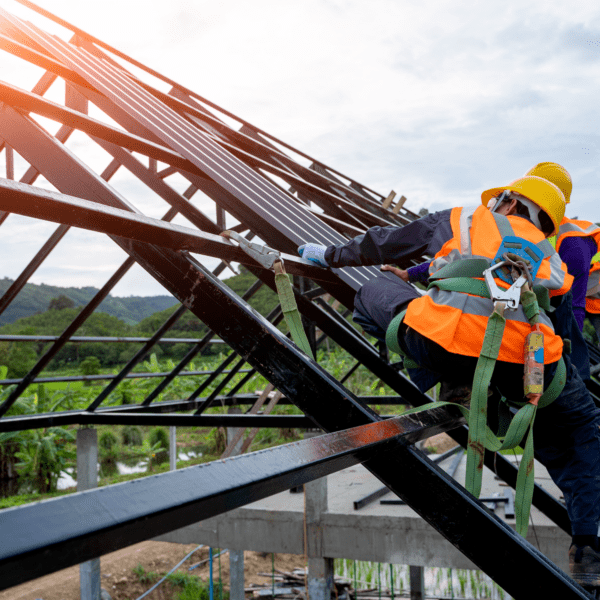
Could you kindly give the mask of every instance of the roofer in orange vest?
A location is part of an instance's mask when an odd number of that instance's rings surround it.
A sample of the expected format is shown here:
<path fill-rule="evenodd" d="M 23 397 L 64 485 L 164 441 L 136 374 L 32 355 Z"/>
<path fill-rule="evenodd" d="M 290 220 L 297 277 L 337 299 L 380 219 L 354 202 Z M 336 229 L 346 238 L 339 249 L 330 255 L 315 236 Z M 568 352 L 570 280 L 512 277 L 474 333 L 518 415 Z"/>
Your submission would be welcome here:
<path fill-rule="evenodd" d="M 598 247 L 599 251 L 592 259 L 592 263 L 590 269 L 587 287 L 586 306 L 586 315 L 595 329 L 598 337 L 600 340 L 600 242 Z"/>
<path fill-rule="evenodd" d="M 575 278 L 572 289 L 573 299 L 573 310 L 579 329 L 583 332 L 583 323 L 586 312 L 600 339 L 600 227 L 590 221 L 570 219 L 565 216 L 560 224 L 555 243 L 556 250 L 567 265 L 569 273 Z M 567 170 L 559 164 L 551 162 L 541 162 L 530 169 L 526 174 L 542 177 L 557 185 L 563 192 L 567 204 L 569 204 L 572 190 L 572 180 Z"/>
<path fill-rule="evenodd" d="M 572 300 L 573 312 L 578 330 L 582 332 L 586 311 L 600 338 L 600 288 L 598 284 L 600 266 L 596 265 L 595 257 L 600 249 L 600 227 L 589 221 L 572 219 L 565 216 L 561 222 L 556 236 L 552 239 L 557 251 L 567 266 L 569 272 L 574 278 L 572 289 Z M 553 162 L 541 162 L 530 169 L 526 174 L 542 177 L 557 185 L 563 193 L 567 204 L 569 204 L 572 191 L 572 180 L 567 170 L 562 166 Z M 577 366 L 583 379 L 589 379 L 589 356 L 584 338 L 573 328 L 571 339 L 573 346 L 572 360 Z"/>
<path fill-rule="evenodd" d="M 535 417 L 536 458 L 544 464 L 563 493 L 572 526 L 572 544 L 569 553 L 572 576 L 583 585 L 600 585 L 600 555 L 597 535 L 600 518 L 600 413 L 568 355 L 563 355 L 562 331 L 556 328 L 561 312 L 572 309 L 562 301 L 572 285 L 572 277 L 546 238 L 556 232 L 565 212 L 564 193 L 546 179 L 528 175 L 502 187 L 484 191 L 481 206 L 437 212 L 403 228 L 374 228 L 343 245 L 324 247 L 308 243 L 299 249 L 300 254 L 324 266 L 351 266 L 395 262 L 417 250 L 421 255 L 443 229 L 447 239 L 429 266 L 430 287 L 424 296 L 402 279 L 385 274 L 365 284 L 356 294 L 354 320 L 381 339 L 386 332 L 388 345 L 416 363 L 408 372 L 423 392 L 442 380 L 442 397 L 456 401 L 467 402 L 478 368 L 495 353 L 497 358 L 490 379 L 477 381 L 477 396 L 489 384 L 512 403 L 544 406 Z M 524 364 L 532 362 L 531 344 L 525 349 L 534 328 L 529 304 L 525 313 L 523 292 L 512 310 L 508 309 L 517 288 L 535 291 L 541 309 L 534 329 L 543 336 L 542 348 L 536 348 L 538 394 L 523 389 Z M 488 330 L 504 319 L 502 327 L 494 332 L 495 350 L 490 351 Z M 563 389 L 555 383 L 562 378 L 565 382 Z M 474 388 L 471 403 L 478 402 Z M 546 405 L 551 392 L 556 398 Z"/>

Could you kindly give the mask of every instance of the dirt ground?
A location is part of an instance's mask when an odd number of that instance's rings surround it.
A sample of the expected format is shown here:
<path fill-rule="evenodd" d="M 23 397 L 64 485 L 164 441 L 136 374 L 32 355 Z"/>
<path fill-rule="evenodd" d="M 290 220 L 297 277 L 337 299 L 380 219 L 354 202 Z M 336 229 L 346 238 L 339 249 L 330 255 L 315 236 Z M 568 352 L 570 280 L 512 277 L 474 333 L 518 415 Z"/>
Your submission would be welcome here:
<path fill-rule="evenodd" d="M 450 436 L 445 433 L 442 433 L 431 437 L 427 439 L 425 443 L 425 447 L 434 450 L 439 454 L 443 453 L 455 447 L 457 444 Z"/>
<path fill-rule="evenodd" d="M 197 546 L 163 542 L 146 541 L 106 555 L 101 558 L 101 585 L 110 595 L 113 600 L 134 600 L 151 587 L 154 583 L 140 583 L 138 576 L 133 573 L 134 567 L 141 565 L 147 573 L 152 571 L 163 574 L 167 572 Z M 75 566 L 0 592 L 0 600 L 80 600 L 79 579 L 79 567 Z M 260 577 L 258 573 L 271 573 L 272 565 L 271 554 L 264 554 L 253 552 L 245 552 L 244 560 L 245 574 L 245 586 L 249 588 L 253 584 L 264 584 L 271 580 L 267 577 Z M 304 568 L 305 564 L 302 556 L 283 554 L 275 554 L 275 568 L 284 571 L 291 571 L 296 568 Z M 144 599 L 147 600 L 166 600 L 171 598 L 172 587 L 166 581 Z M 186 561 L 179 570 L 185 572 L 194 564 L 208 558 L 208 548 L 201 548 Z M 221 576 L 225 586 L 229 584 L 229 561 L 226 553 L 221 558 Z M 190 572 L 208 582 L 209 567 L 207 563 Z M 213 575 L 216 583 L 219 577 L 219 559 L 214 560 Z M 251 593 L 247 593 L 247 597 L 251 597 Z"/>

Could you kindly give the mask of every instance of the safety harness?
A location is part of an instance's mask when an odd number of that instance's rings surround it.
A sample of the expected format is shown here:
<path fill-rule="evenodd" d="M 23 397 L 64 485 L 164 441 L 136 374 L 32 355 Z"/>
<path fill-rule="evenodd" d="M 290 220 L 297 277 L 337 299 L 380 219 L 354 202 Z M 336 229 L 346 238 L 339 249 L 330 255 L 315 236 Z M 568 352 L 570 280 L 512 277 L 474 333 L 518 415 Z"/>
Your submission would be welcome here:
<path fill-rule="evenodd" d="M 236 232 L 229 230 L 221 232 L 222 237 L 236 241 L 241 249 L 266 269 L 273 269 L 275 276 L 275 282 L 282 311 L 287 325 L 290 331 L 290 335 L 295 343 L 305 354 L 314 359 L 310 344 L 304 330 L 289 277 L 284 269 L 284 262 L 279 251 L 264 245 L 253 243 L 249 241 Z"/>
<path fill-rule="evenodd" d="M 428 289 L 434 286 L 441 290 L 465 293 L 491 299 L 495 305 L 488 322 L 473 381 L 470 410 L 463 406 L 449 402 L 438 402 L 406 411 L 406 415 L 446 405 L 456 406 L 468 420 L 469 432 L 465 488 L 476 497 L 480 495 L 485 448 L 494 452 L 517 447 L 529 429 L 517 479 L 515 506 L 517 532 L 526 537 L 534 483 L 533 425 L 537 409 L 547 406 L 558 397 L 566 382 L 566 367 L 561 357 L 550 386 L 543 393 L 544 353 L 543 334 L 539 326 L 541 310 L 551 311 L 547 288 L 533 285 L 533 279 L 549 247 L 537 248 L 522 238 L 504 236 L 501 246 L 493 262 L 482 258 L 463 259 L 444 266 L 433 275 Z M 487 403 L 489 386 L 499 352 L 506 323 L 504 311 L 517 309 L 520 303 L 532 329 L 525 342 L 525 395 L 528 402 L 502 401 L 520 407 L 511 422 L 507 409 L 504 414 L 504 425 L 496 436 L 487 425 Z M 314 358 L 302 324 L 291 284 L 279 252 L 267 246 L 250 242 L 234 231 L 226 230 L 221 235 L 225 238 L 236 241 L 241 249 L 266 269 L 273 269 L 281 307 L 293 341 L 310 357 Z M 417 363 L 406 354 L 398 344 L 398 332 L 406 311 L 403 311 L 394 318 L 387 330 L 386 341 L 390 349 L 403 356 L 405 367 L 418 367 Z M 494 272 L 509 285 L 508 289 L 499 288 L 494 279 Z"/>
<path fill-rule="evenodd" d="M 439 402 L 428 405 L 427 409 L 437 406 L 450 405 L 457 406 L 468 420 L 469 432 L 465 488 L 478 498 L 481 490 L 483 463 L 485 449 L 496 452 L 517 447 L 529 429 L 518 473 L 515 498 L 516 528 L 519 534 L 526 536 L 534 484 L 533 425 L 537 409 L 547 406 L 559 396 L 566 382 L 566 367 L 561 357 L 550 385 L 543 393 L 544 373 L 544 337 L 540 327 L 540 310 L 551 311 L 547 288 L 533 285 L 533 280 L 548 248 L 544 245 L 540 248 L 521 238 L 505 236 L 494 260 L 479 258 L 464 259 L 449 263 L 431 276 L 429 288 L 436 287 L 441 290 L 459 292 L 491 299 L 495 305 L 488 321 L 473 380 L 470 409 L 454 403 Z M 505 311 L 516 310 L 520 303 L 532 328 L 525 341 L 524 382 L 524 394 L 527 402 L 517 402 L 503 398 L 501 426 L 496 436 L 487 425 L 488 389 L 499 352 L 506 323 Z M 387 331 L 386 341 L 389 348 L 404 357 L 404 365 L 410 368 L 418 366 L 398 344 L 398 333 L 406 310 L 394 318 Z M 500 288 L 494 279 L 495 275 L 511 286 L 506 289 Z M 520 407 L 511 421 L 509 405 Z M 421 407 L 404 412 L 408 414 L 422 411 Z"/>

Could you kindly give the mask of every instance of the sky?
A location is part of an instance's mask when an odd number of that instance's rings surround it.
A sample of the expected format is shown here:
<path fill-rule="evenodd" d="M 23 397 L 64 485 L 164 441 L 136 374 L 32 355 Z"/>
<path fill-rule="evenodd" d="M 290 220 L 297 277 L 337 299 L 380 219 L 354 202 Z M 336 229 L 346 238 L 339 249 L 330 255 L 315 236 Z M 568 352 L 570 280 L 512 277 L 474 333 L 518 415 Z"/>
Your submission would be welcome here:
<path fill-rule="evenodd" d="M 482 190 L 510 183 L 539 161 L 558 161 L 572 174 L 574 189 L 566 215 L 600 222 L 599 183 L 600 12 L 595 2 L 522 1 L 378 0 L 252 0 L 171 0 L 165 3 L 152 0 L 39 0 L 40 5 L 286 142 L 386 196 L 392 189 L 408 198 L 406 206 L 416 212 L 478 203 Z M 35 283 L 100 287 L 125 258 L 124 253 L 102 235 L 72 230 L 30 280 Z M 16 277 L 56 226 L 12 215 L 0 229 L 0 277 Z M 0 79 L 31 90 L 40 72 L 28 72 L 22 61 L 1 52 Z M 123 296 L 164 294 L 159 284 L 136 267 L 112 293 Z M 11 0 L 0 0 L 0 6 L 68 39 L 64 30 Z M 134 200 L 141 197 L 141 188 L 124 173 L 119 172 L 114 186 Z M 145 195 L 145 213 L 159 217 L 164 205 Z M 90 146 L 83 135 L 72 140 L 74 147 Z M 98 150 L 90 159 L 104 165 L 108 159 Z M 0 176 L 4 174 L 3 155 L 0 159 Z"/>

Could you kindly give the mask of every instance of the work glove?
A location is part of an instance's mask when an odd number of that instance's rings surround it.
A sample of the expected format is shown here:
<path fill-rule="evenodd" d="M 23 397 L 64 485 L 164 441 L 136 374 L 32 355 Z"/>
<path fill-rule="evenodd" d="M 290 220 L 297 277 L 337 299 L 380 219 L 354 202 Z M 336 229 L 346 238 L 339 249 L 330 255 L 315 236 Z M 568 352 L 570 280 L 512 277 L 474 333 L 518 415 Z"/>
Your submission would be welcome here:
<path fill-rule="evenodd" d="M 311 243 L 305 244 L 298 247 L 298 253 L 301 257 L 310 261 L 322 267 L 328 268 L 329 266 L 325 259 L 325 252 L 327 247 L 322 245 Z"/>

